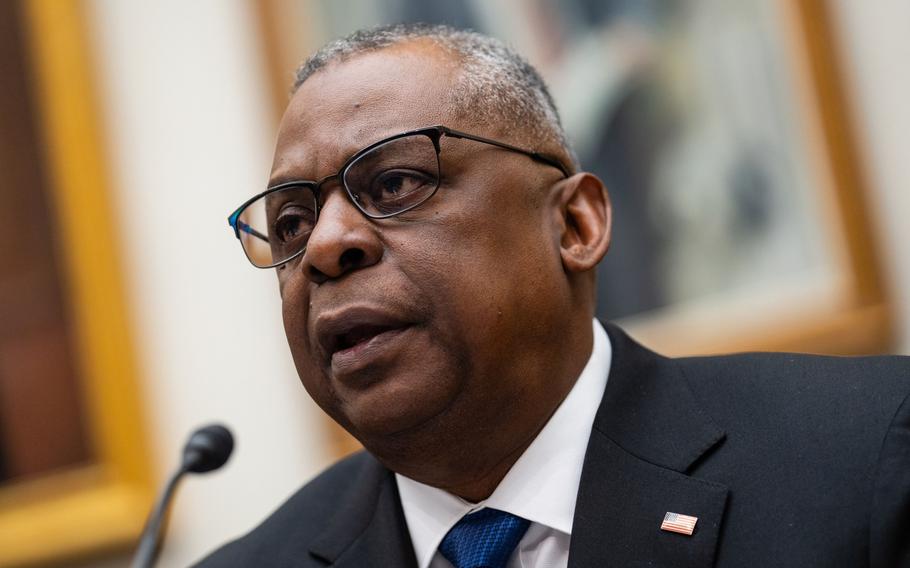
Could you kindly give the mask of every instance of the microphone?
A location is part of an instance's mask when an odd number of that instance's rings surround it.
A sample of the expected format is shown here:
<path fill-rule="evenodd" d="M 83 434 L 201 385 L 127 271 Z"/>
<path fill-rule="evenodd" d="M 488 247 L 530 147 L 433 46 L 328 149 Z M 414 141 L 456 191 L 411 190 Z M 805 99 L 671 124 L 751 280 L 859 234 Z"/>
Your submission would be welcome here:
<path fill-rule="evenodd" d="M 232 452 L 234 444 L 233 436 L 227 428 L 218 424 L 212 424 L 199 429 L 192 434 L 184 448 L 181 469 L 187 472 L 204 473 L 218 469 L 226 463 Z"/>
<path fill-rule="evenodd" d="M 151 568 L 158 556 L 163 538 L 162 524 L 170 502 L 178 483 L 186 473 L 204 473 L 218 469 L 226 463 L 232 452 L 234 445 L 233 436 L 227 428 L 219 424 L 211 424 L 195 431 L 188 440 L 183 450 L 181 465 L 168 481 L 145 525 L 131 568 Z"/>

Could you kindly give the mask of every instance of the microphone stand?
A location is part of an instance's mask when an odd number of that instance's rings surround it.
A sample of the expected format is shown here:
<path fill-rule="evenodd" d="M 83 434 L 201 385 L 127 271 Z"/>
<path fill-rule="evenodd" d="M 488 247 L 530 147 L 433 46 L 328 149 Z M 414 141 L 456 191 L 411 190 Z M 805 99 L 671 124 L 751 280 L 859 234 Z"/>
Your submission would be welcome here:
<path fill-rule="evenodd" d="M 181 466 L 169 479 L 163 491 L 160 495 L 144 528 L 131 568 L 151 568 L 157 559 L 160 552 L 163 535 L 162 526 L 165 520 L 168 505 L 179 483 L 188 471 L 185 466 Z"/>
<path fill-rule="evenodd" d="M 157 560 L 165 534 L 164 526 L 169 504 L 176 489 L 183 476 L 188 473 L 203 473 L 215 470 L 223 466 L 233 451 L 234 444 L 233 437 L 228 429 L 218 424 L 213 424 L 196 430 L 190 437 L 184 448 L 180 467 L 172 474 L 159 497 L 144 528 L 131 568 L 151 568 Z"/>

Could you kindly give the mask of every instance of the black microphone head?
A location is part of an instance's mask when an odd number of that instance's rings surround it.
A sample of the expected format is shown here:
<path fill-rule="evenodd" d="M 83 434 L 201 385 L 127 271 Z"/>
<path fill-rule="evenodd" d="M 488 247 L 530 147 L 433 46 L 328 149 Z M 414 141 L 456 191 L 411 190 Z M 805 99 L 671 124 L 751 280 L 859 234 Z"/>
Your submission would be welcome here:
<path fill-rule="evenodd" d="M 234 442 L 231 432 L 225 427 L 219 424 L 213 424 L 198 429 L 192 434 L 184 448 L 182 467 L 184 471 L 199 473 L 208 472 L 219 468 L 226 463 L 233 450 Z"/>

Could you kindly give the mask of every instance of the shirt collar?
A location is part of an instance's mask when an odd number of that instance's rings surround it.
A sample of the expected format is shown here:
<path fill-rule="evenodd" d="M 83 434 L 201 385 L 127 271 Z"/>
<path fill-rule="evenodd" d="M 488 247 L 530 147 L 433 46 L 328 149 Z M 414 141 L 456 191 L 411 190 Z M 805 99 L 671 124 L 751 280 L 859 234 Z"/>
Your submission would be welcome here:
<path fill-rule="evenodd" d="M 490 497 L 479 503 L 471 503 L 440 489 L 432 487 L 400 475 L 395 475 L 407 524 L 420 568 L 428 567 L 443 537 L 465 514 L 486 507 L 505 511 L 566 534 L 571 535 L 575 507 L 585 452 L 597 410 L 605 390 L 612 354 L 610 342 L 601 324 L 594 319 L 592 353 L 585 367 L 570 392 L 535 439 L 516 462 Z"/>

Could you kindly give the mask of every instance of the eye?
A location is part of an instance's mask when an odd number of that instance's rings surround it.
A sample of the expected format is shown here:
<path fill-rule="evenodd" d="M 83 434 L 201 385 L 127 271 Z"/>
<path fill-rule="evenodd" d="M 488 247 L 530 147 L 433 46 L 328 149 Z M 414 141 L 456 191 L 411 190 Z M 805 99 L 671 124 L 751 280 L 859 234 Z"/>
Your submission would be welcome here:
<path fill-rule="evenodd" d="M 303 238 L 307 238 L 312 231 L 315 224 L 315 212 L 312 208 L 300 205 L 288 204 L 280 210 L 272 225 L 271 235 L 276 239 L 277 243 L 282 244 L 288 243 Z"/>
<path fill-rule="evenodd" d="M 411 201 L 420 198 L 434 188 L 435 178 L 415 170 L 401 169 L 385 170 L 375 176 L 368 186 L 368 194 L 373 203 L 378 206 L 384 205 L 398 207 L 406 206 Z"/>

